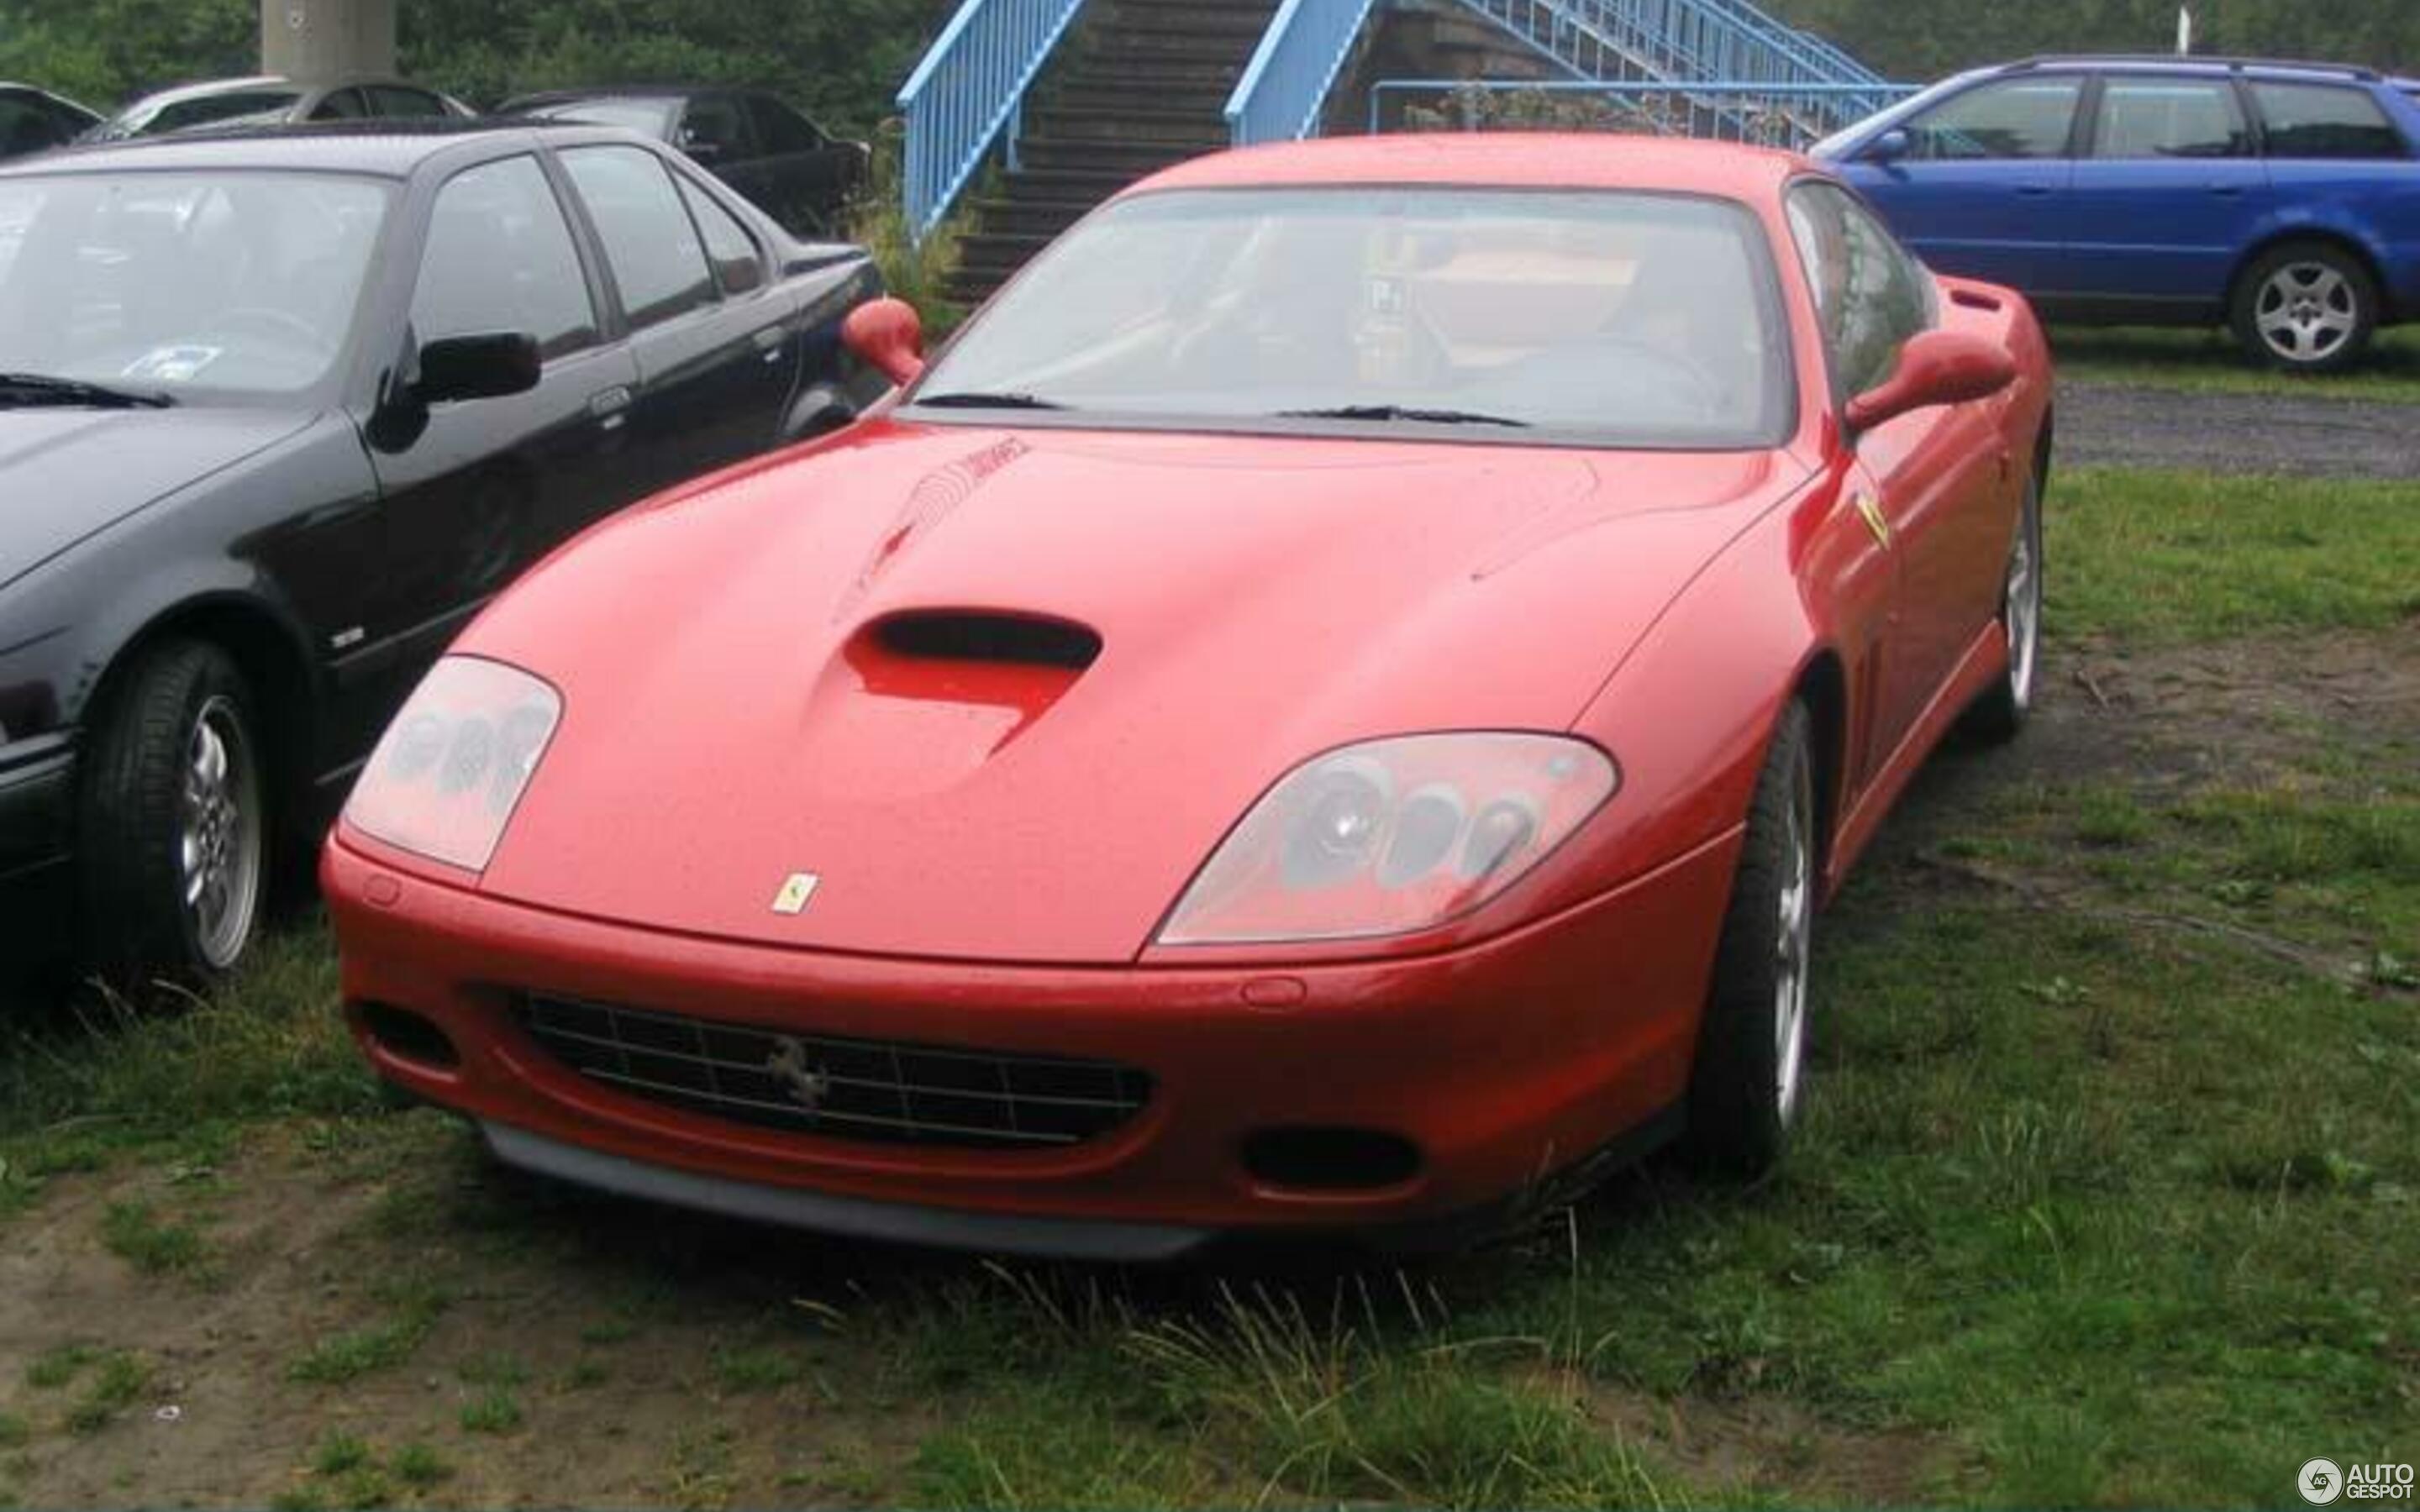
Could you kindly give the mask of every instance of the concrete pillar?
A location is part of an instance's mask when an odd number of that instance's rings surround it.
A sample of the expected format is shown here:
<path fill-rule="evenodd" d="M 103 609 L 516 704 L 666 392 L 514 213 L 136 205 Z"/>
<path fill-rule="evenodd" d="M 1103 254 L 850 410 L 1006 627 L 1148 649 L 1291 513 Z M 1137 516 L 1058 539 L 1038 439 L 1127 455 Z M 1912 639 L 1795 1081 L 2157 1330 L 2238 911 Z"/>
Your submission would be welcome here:
<path fill-rule="evenodd" d="M 396 0 L 261 0 L 261 53 L 263 71 L 311 83 L 345 76 L 394 74 L 396 68 Z"/>

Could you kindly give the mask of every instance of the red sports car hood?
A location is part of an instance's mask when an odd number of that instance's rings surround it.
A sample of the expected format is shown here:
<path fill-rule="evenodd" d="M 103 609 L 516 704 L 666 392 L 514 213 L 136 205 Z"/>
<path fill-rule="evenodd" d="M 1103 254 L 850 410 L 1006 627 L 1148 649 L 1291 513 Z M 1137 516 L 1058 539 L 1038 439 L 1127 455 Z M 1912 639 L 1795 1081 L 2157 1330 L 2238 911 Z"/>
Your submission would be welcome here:
<path fill-rule="evenodd" d="M 566 700 L 560 729 L 482 885 L 490 893 L 571 912 L 706 934 L 856 951 L 1062 964 L 1131 961 L 1210 850 L 1269 783 L 1308 756 L 1358 738 L 1435 729 L 1565 729 L 1658 612 L 1716 550 L 1805 475 L 1784 454 L 1688 455 L 872 424 L 813 455 L 760 467 L 603 526 L 505 595 L 457 649 L 512 662 L 551 680 Z M 798 872 L 820 879 L 808 907 L 777 914 L 775 894 Z"/>

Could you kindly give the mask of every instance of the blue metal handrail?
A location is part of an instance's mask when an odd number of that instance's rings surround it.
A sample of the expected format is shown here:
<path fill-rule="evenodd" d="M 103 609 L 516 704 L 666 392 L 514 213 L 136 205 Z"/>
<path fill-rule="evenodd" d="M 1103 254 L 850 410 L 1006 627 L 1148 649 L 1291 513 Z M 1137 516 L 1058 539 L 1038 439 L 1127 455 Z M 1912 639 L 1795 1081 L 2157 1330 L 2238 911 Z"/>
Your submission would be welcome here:
<path fill-rule="evenodd" d="M 1283 0 L 1229 99 L 1224 113 L 1232 142 L 1237 146 L 1300 139 L 1314 132 L 1329 92 L 1373 8 L 1373 0 Z"/>
<path fill-rule="evenodd" d="M 921 241 L 944 217 L 1006 128 L 1013 167 L 1025 96 L 1055 46 L 1083 8 L 1084 0 L 965 0 L 895 98 L 908 122 L 902 193 L 910 236 Z"/>
<path fill-rule="evenodd" d="M 1851 121 L 1918 91 L 1916 85 L 1886 83 L 1776 84 L 1745 80 L 1671 82 L 1638 80 L 1566 80 L 1390 78 L 1375 82 L 1371 88 L 1368 131 L 1374 135 L 1384 129 L 1384 100 L 1388 95 L 1423 94 L 1450 97 L 1468 93 L 1533 93 L 1595 96 L 1632 112 L 1634 119 L 1652 132 L 1800 147 Z"/>

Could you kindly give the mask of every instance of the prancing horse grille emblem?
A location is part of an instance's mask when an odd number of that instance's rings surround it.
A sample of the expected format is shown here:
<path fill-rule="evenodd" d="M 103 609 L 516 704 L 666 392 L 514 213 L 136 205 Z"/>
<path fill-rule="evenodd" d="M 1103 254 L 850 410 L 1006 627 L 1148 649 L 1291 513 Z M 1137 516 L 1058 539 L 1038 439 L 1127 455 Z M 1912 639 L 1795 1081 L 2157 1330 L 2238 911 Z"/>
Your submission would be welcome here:
<path fill-rule="evenodd" d="M 801 912 L 812 898 L 819 883 L 818 875 L 807 872 L 794 872 L 786 878 L 770 906 L 777 915 L 795 916 Z"/>
<path fill-rule="evenodd" d="M 831 1088 L 829 1074 L 812 1062 L 806 1045 L 794 1036 L 775 1036 L 775 1048 L 764 1063 L 767 1071 L 783 1082 L 790 1099 L 811 1112 L 818 1110 Z"/>

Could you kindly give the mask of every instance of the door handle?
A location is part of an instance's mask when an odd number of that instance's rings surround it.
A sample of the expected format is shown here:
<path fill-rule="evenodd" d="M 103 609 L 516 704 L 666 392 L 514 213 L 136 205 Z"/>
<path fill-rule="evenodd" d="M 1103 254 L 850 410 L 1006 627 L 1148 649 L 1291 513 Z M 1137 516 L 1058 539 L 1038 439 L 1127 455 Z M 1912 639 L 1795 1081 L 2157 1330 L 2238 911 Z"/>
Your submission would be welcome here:
<path fill-rule="evenodd" d="M 761 329 L 752 333 L 752 342 L 763 355 L 763 359 L 768 364 L 779 362 L 789 332 L 782 326 L 776 325 Z"/>
<path fill-rule="evenodd" d="M 626 422 L 628 411 L 633 401 L 632 392 L 628 385 L 615 385 L 593 394 L 587 406 L 590 414 L 600 422 L 601 428 L 608 430 L 619 429 Z"/>
<path fill-rule="evenodd" d="M 2041 183 L 2027 183 L 2017 186 L 2017 193 L 2023 197 L 2045 197 L 2055 193 L 2055 186 Z"/>
<path fill-rule="evenodd" d="M 2219 183 L 2213 183 L 2207 186 L 2210 193 L 2217 196 L 2232 198 L 2241 196 L 2243 191 L 2242 186 Z"/>

